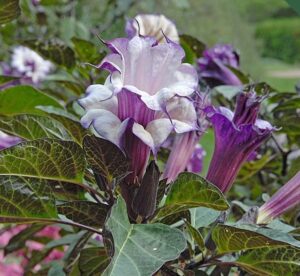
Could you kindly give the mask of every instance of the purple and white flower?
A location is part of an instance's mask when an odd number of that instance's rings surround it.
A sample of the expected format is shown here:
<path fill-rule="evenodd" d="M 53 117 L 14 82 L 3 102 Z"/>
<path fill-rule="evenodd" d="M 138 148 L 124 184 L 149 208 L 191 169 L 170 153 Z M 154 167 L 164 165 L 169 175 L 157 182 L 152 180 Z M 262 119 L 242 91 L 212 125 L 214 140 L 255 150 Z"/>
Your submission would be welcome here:
<path fill-rule="evenodd" d="M 22 46 L 17 46 L 13 51 L 11 63 L 12 71 L 12 75 L 14 75 L 32 81 L 33 84 L 37 84 L 46 77 L 53 68 L 53 64 L 49 61 L 45 60 L 38 54 L 34 51 L 26 47 Z"/>
<path fill-rule="evenodd" d="M 199 75 L 212 87 L 219 85 L 242 85 L 242 83 L 236 75 L 227 66 L 238 69 L 239 67 L 239 56 L 236 52 L 231 45 L 223 44 L 218 44 L 213 47 L 205 50 L 202 57 L 198 60 Z"/>
<path fill-rule="evenodd" d="M 92 125 L 95 131 L 102 137 L 111 141 L 123 149 L 131 161 L 131 169 L 132 173 L 129 178 L 129 182 L 135 182 L 143 176 L 151 150 L 155 154 L 160 146 L 167 138 L 172 131 L 183 133 L 198 129 L 197 117 L 193 102 L 190 97 L 197 88 L 198 80 L 196 71 L 191 65 L 181 63 L 185 53 L 180 46 L 170 41 L 162 44 L 157 44 L 154 38 L 136 36 L 132 39 L 121 38 L 106 42 L 111 52 L 102 61 L 98 68 L 109 70 L 110 74 L 104 85 L 98 84 L 89 86 L 85 97 L 78 101 L 86 111 L 81 121 L 84 128 Z"/>
<path fill-rule="evenodd" d="M 191 157 L 190 160 L 189 160 L 186 168 L 188 172 L 197 173 L 201 173 L 203 169 L 203 160 L 206 155 L 206 152 L 199 143 L 195 147 Z"/>
<path fill-rule="evenodd" d="M 161 14 L 140 14 L 132 19 L 127 20 L 126 26 L 125 30 L 129 38 L 133 38 L 133 37 L 138 35 L 145 36 L 151 36 L 156 38 L 159 43 L 166 41 L 165 37 L 166 37 L 174 42 L 179 42 L 179 36 L 175 24 L 168 18 Z"/>
<path fill-rule="evenodd" d="M 259 208 L 257 220 L 257 224 L 267 224 L 276 218 L 295 207 L 300 204 L 300 171 L 282 187 L 266 202 Z"/>
<path fill-rule="evenodd" d="M 261 97 L 257 96 L 255 92 L 252 91 L 248 92 L 241 92 L 237 97 L 237 101 L 236 108 L 234 113 L 224 107 L 215 108 L 211 106 L 206 108 L 207 115 L 214 127 L 215 139 L 215 147 L 212 159 L 208 170 L 207 179 L 218 187 L 223 192 L 227 192 L 231 187 L 242 165 L 248 158 L 264 141 L 270 137 L 271 133 L 274 129 L 269 122 L 257 118 L 261 101 L 264 99 Z"/>

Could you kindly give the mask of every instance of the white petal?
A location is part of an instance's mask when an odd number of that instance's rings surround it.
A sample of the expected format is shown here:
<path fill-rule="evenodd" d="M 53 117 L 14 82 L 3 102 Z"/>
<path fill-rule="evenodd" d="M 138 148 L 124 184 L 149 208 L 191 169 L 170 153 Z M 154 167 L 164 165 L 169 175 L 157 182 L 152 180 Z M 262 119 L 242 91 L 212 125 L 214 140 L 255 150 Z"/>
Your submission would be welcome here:
<path fill-rule="evenodd" d="M 109 88 L 110 87 L 105 85 L 95 84 L 96 85 L 91 85 L 87 88 L 86 92 L 86 96 L 83 98 L 78 100 L 79 104 L 86 110 L 97 109 L 105 109 L 114 113 L 117 114 L 118 103 L 117 98 L 118 97 L 114 96 L 113 91 Z"/>
<path fill-rule="evenodd" d="M 121 122 L 119 118 L 115 115 L 109 111 L 101 109 L 92 109 L 94 110 L 90 110 L 82 117 L 81 122 L 81 124 L 86 128 L 87 128 L 91 125 L 92 125 L 97 133 L 102 137 L 114 143 L 119 146 L 119 133 L 121 125 Z"/>
<path fill-rule="evenodd" d="M 259 119 L 257 119 L 255 123 L 256 124 L 254 125 L 260 129 L 265 130 L 265 129 L 272 130 L 273 128 L 271 124 L 267 121 Z"/>
<path fill-rule="evenodd" d="M 148 124 L 146 128 L 146 130 L 150 133 L 152 137 L 154 142 L 154 146 L 156 149 L 162 145 L 168 137 L 172 130 L 173 130 L 173 126 L 170 120 L 166 118 L 161 118 L 163 119 L 157 119 L 150 122 Z"/>
<path fill-rule="evenodd" d="M 140 139 L 153 150 L 154 150 L 154 142 L 152 137 L 150 133 L 149 132 L 145 130 L 143 126 L 137 123 L 134 123 L 132 129 L 133 134 L 137 136 Z"/>

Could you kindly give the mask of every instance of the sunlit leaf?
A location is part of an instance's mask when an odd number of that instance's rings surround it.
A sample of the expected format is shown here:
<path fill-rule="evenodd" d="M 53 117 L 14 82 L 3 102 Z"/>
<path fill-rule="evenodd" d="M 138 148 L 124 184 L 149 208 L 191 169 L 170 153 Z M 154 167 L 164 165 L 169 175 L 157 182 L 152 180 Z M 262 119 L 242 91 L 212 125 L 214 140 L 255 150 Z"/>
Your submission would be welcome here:
<path fill-rule="evenodd" d="M 4 115 L 6 116 L 22 114 L 26 113 L 29 114 L 35 114 L 40 115 L 45 114 L 40 110 L 36 109 L 36 106 L 41 105 L 50 105 L 56 107 L 60 107 L 60 104 L 54 99 L 48 96 L 35 88 L 28 86 L 17 86 L 8 88 L 0 92 L 0 115 Z M 27 98 L 29 100 L 23 100 Z"/>
<path fill-rule="evenodd" d="M 151 275 L 156 271 L 166 262 L 174 259 L 178 257 L 180 253 L 186 248 L 186 242 L 181 231 L 175 229 L 163 224 L 130 224 L 127 215 L 125 202 L 120 196 L 112 209 L 111 215 L 107 222 L 107 228 L 112 233 L 114 242 L 114 255 L 109 265 L 102 275 L 107 276 L 131 275 L 138 276 Z"/>

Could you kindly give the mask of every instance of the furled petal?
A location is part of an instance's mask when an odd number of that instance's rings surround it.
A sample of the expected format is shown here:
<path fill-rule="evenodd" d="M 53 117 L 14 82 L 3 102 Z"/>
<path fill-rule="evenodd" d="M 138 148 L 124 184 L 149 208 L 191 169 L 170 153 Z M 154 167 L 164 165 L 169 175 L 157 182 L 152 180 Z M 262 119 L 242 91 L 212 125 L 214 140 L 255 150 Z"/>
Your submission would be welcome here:
<path fill-rule="evenodd" d="M 154 142 L 152 137 L 150 133 L 146 130 L 145 130 L 143 126 L 137 123 L 134 123 L 132 129 L 133 134 L 137 136 L 140 139 L 148 146 L 152 149 L 154 149 Z"/>
<path fill-rule="evenodd" d="M 119 146 L 120 146 L 120 134 L 119 134 L 121 127 L 121 122 L 119 118 L 111 112 L 103 109 L 91 109 L 83 116 L 81 120 L 81 124 L 86 128 L 87 128 L 91 125 L 92 125 L 96 132 L 102 137 L 114 143 Z"/>
<path fill-rule="evenodd" d="M 85 97 L 78 100 L 79 104 L 86 110 L 97 109 L 105 109 L 115 114 L 117 114 L 118 103 L 117 98 L 118 97 L 114 96 L 113 92 L 108 86 L 97 84 L 93 85 L 91 85 L 87 88 Z"/>
<path fill-rule="evenodd" d="M 112 54 L 108 54 L 102 61 L 99 66 L 100 69 L 105 69 L 112 73 L 115 71 L 121 72 L 122 70 L 122 60 L 119 54 L 111 53 Z"/>

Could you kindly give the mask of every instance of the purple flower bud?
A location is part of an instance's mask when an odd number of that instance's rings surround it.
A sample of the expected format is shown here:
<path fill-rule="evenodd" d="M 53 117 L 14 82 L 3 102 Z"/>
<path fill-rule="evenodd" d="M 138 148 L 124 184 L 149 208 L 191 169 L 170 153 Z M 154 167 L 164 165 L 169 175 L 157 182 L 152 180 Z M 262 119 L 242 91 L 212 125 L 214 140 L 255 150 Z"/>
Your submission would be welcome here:
<path fill-rule="evenodd" d="M 242 83 L 239 79 L 227 66 L 229 66 L 238 69 L 239 67 L 239 56 L 232 46 L 224 44 L 215 45 L 215 46 L 204 51 L 203 56 L 198 61 L 199 73 L 200 77 L 207 81 L 208 84 L 213 87 L 219 85 L 241 85 Z"/>
<path fill-rule="evenodd" d="M 0 150 L 13 146 L 21 142 L 21 139 L 17 137 L 11 136 L 6 134 L 1 131 L 0 132 Z"/>
<path fill-rule="evenodd" d="M 186 166 L 187 171 L 195 173 L 201 173 L 203 168 L 203 159 L 206 154 L 206 152 L 202 147 L 201 145 L 197 144 L 195 147 L 191 157 L 189 161 L 188 160 L 187 168 Z"/>
<path fill-rule="evenodd" d="M 128 37 L 131 38 L 138 35 L 145 36 L 150 36 L 155 38 L 159 43 L 166 42 L 165 36 L 169 39 L 174 42 L 179 42 L 179 36 L 175 24 L 170 20 L 163 15 L 155 14 L 138 14 L 135 18 L 127 20 L 125 31 L 126 31 Z"/>
<path fill-rule="evenodd" d="M 300 171 L 282 187 L 265 203 L 259 208 L 257 220 L 257 224 L 266 224 L 288 211 L 300 204 Z"/>
<path fill-rule="evenodd" d="M 130 171 L 133 171 L 127 178 L 128 183 L 134 183 L 141 180 L 146 169 L 151 149 L 154 155 L 172 131 L 183 133 L 199 129 L 198 128 L 196 111 L 192 100 L 188 97 L 196 90 L 198 82 L 197 74 L 194 68 L 188 64 L 181 64 L 184 56 L 184 51 L 179 45 L 172 42 L 157 44 L 153 38 L 136 36 L 131 39 L 123 38 L 112 40 L 106 44 L 112 52 L 104 58 L 99 67 L 111 72 L 104 85 L 97 84 L 89 86 L 86 92 L 87 96 L 78 101 L 87 112 L 82 118 L 81 122 L 84 127 L 92 126 L 100 136 L 111 141 L 123 149 L 131 161 Z"/>
<path fill-rule="evenodd" d="M 215 147 L 213 156 L 208 170 L 207 179 L 218 187 L 223 192 L 227 192 L 231 187 L 242 165 L 248 158 L 266 139 L 270 137 L 271 133 L 274 129 L 271 124 L 266 121 L 261 120 L 257 118 L 260 104 L 263 98 L 256 95 L 256 93 L 251 91 L 247 93 L 245 92 L 240 93 L 237 98 L 236 110 L 233 114 L 229 109 L 223 107 L 215 108 L 210 106 L 205 109 L 208 117 L 213 124 L 215 136 Z"/>

